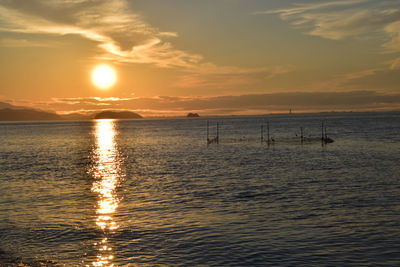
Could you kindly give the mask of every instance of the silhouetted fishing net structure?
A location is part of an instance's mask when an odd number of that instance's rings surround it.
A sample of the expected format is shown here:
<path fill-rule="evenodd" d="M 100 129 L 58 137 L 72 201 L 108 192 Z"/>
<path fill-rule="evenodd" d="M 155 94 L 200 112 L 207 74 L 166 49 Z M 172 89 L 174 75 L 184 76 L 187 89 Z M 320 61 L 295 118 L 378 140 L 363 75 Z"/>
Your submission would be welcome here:
<path fill-rule="evenodd" d="M 293 144 L 313 144 L 320 143 L 324 145 L 335 142 L 334 140 L 327 135 L 326 123 L 322 122 L 320 127 L 320 131 L 319 135 L 314 133 L 306 135 L 303 127 L 298 128 L 299 132 L 281 134 L 280 136 L 276 136 L 271 133 L 269 122 L 265 124 L 259 124 L 258 133 L 256 133 L 255 128 L 247 129 L 245 128 L 235 129 L 231 127 L 226 127 L 225 129 L 221 129 L 222 123 L 218 122 L 212 126 L 207 120 L 207 145 L 216 144 L 229 144 L 252 143 L 260 143 L 269 145 L 282 144 L 288 145 Z"/>

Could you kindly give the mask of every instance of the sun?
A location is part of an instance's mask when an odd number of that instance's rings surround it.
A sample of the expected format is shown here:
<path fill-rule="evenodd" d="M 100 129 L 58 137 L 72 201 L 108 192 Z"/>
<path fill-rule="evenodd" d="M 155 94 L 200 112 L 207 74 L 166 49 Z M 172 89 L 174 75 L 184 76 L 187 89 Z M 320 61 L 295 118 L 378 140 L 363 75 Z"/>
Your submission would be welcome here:
<path fill-rule="evenodd" d="M 91 78 L 92 82 L 97 88 L 105 90 L 110 88 L 116 83 L 117 79 L 117 75 L 115 70 L 110 66 L 106 64 L 99 64 L 101 65 L 97 65 L 92 71 L 91 74 Z"/>

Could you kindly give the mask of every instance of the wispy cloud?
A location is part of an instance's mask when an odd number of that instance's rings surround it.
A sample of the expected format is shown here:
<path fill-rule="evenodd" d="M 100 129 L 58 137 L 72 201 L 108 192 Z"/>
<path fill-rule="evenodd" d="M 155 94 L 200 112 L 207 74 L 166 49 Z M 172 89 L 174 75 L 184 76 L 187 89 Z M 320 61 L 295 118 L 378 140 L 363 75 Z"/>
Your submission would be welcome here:
<path fill-rule="evenodd" d="M 379 92 L 398 92 L 399 90 L 398 84 L 400 84 L 400 59 L 395 59 L 384 63 L 383 66 L 372 68 L 337 76 L 332 79 L 322 82 L 318 82 L 312 85 L 311 89 L 316 91 L 323 90 L 331 92 L 345 90 L 373 90 Z"/>
<path fill-rule="evenodd" d="M 254 69 L 234 67 L 220 66 L 205 61 L 201 55 L 174 48 L 169 39 L 179 36 L 174 32 L 165 32 L 147 23 L 144 18 L 132 9 L 125 0 L 32 0 L 28 1 L 20 0 L 11 1 L 0 0 L 0 31 L 34 34 L 63 35 L 78 35 L 86 39 L 96 42 L 101 51 L 97 58 L 103 60 L 111 60 L 115 62 L 128 63 L 151 64 L 163 68 L 177 68 L 186 73 L 182 79 L 194 79 L 200 80 L 208 79 L 210 75 L 211 80 L 216 81 L 215 76 L 227 75 L 236 76 L 240 75 L 249 82 L 250 78 L 244 76 L 262 72 L 267 76 L 272 76 L 278 74 L 274 69 L 264 68 Z M 8 45 L 29 45 L 19 40 L 12 41 L 9 39 L 2 43 Z M 181 82 L 182 87 L 186 82 Z"/>
<path fill-rule="evenodd" d="M 388 52 L 400 52 L 400 18 L 398 21 L 391 23 L 385 26 L 384 30 L 390 37 L 390 41 L 386 42 L 383 46 L 385 47 Z"/>
<path fill-rule="evenodd" d="M 387 63 L 389 66 L 391 70 L 400 70 L 400 58 L 397 58 L 388 62 Z"/>
<path fill-rule="evenodd" d="M 180 88 L 212 88 L 219 89 L 219 92 L 224 89 L 231 89 L 238 86 L 253 84 L 261 80 L 270 79 L 278 75 L 286 74 L 294 69 L 295 67 L 290 65 L 286 66 L 257 68 L 247 68 L 247 69 L 235 67 L 219 67 L 213 64 L 203 64 L 202 66 L 198 66 L 197 70 L 184 75 L 177 80 L 174 85 Z"/>
<path fill-rule="evenodd" d="M 339 40 L 351 37 L 361 37 L 375 35 L 381 38 L 384 34 L 386 37 L 386 41 L 383 45 L 386 51 L 395 52 L 400 52 L 400 13 L 399 2 L 386 0 L 381 1 L 363 0 L 350 0 L 346 1 L 333 1 L 321 3 L 299 4 L 291 8 L 268 11 L 256 12 L 256 14 L 277 14 L 284 20 L 290 21 L 292 25 L 306 29 L 308 34 L 334 40 Z"/>
<path fill-rule="evenodd" d="M 355 88 L 349 87 L 349 84 L 353 83 L 354 81 L 361 80 L 369 76 L 372 76 L 379 72 L 387 70 L 383 68 L 375 68 L 373 69 L 368 69 L 343 75 L 338 76 L 332 79 L 314 84 L 312 87 L 315 90 L 319 90 L 324 89 L 328 91 L 336 91 L 346 89 L 353 89 Z"/>
<path fill-rule="evenodd" d="M 359 3 L 363 3 L 369 1 L 367 0 L 348 0 L 346 1 L 335 1 L 319 3 L 307 4 L 295 4 L 296 7 L 283 9 L 264 11 L 258 11 L 253 13 L 256 14 L 279 14 L 283 17 L 288 18 L 293 15 L 300 14 L 301 14 L 307 11 L 317 10 L 319 9 L 336 7 L 345 6 L 351 6 Z"/>
<path fill-rule="evenodd" d="M 13 48 L 21 47 L 19 48 L 26 47 L 51 47 L 56 45 L 60 45 L 60 43 L 55 42 L 43 41 L 39 41 L 26 39 L 18 38 L 20 39 L 12 38 L 1 38 L 0 41 L 0 47 L 15 47 Z"/>
<path fill-rule="evenodd" d="M 49 1 L 41 0 L 33 0 L 29 1 L 0 1 L 0 31 L 37 34 L 65 35 L 70 34 L 79 35 L 87 39 L 97 42 L 104 53 L 98 57 L 105 59 L 110 59 L 122 62 L 143 63 L 153 64 L 163 67 L 186 67 L 199 62 L 203 57 L 176 49 L 165 39 L 176 36 L 177 33 L 163 32 L 145 22 L 143 18 L 131 11 L 124 0 L 104 0 L 88 1 L 80 0 L 76 1 L 66 0 Z"/>

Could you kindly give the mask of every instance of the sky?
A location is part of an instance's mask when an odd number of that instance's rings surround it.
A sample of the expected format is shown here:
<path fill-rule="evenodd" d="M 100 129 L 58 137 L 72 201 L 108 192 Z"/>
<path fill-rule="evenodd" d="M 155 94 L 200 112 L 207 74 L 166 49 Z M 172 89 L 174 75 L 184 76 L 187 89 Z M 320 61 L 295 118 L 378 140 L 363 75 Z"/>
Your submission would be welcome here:
<path fill-rule="evenodd" d="M 75 112 L 86 113 L 109 109 L 134 111 L 146 116 L 180 116 L 192 111 L 204 115 L 231 115 L 264 114 L 286 112 L 290 109 L 297 112 L 400 110 L 400 0 L 154 0 L 0 0 L 0 102 L 29 107 L 66 114 Z M 118 77 L 116 85 L 107 90 L 99 90 L 90 80 L 91 70 L 99 64 L 108 64 L 115 69 Z"/>

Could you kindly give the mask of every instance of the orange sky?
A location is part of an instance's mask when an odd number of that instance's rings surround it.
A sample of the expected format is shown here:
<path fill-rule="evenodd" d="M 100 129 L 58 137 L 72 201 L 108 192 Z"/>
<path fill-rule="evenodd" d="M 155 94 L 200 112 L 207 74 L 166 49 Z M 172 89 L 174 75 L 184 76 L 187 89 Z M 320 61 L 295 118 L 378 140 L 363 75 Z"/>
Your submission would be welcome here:
<path fill-rule="evenodd" d="M 286 111 L 290 108 L 300 111 L 370 110 L 391 110 L 400 108 L 400 8 L 398 1 L 385 0 L 379 1 L 366 0 L 330 1 L 302 0 L 297 1 L 281 0 L 200 0 L 96 0 L 52 0 L 10 1 L 0 0 L 0 101 L 18 105 L 29 106 L 62 113 L 85 112 L 108 109 L 128 109 L 147 115 L 177 115 L 195 111 L 205 114 L 259 114 Z M 97 64 L 110 64 L 117 71 L 118 81 L 110 90 L 99 90 L 90 80 L 90 72 Z"/>

